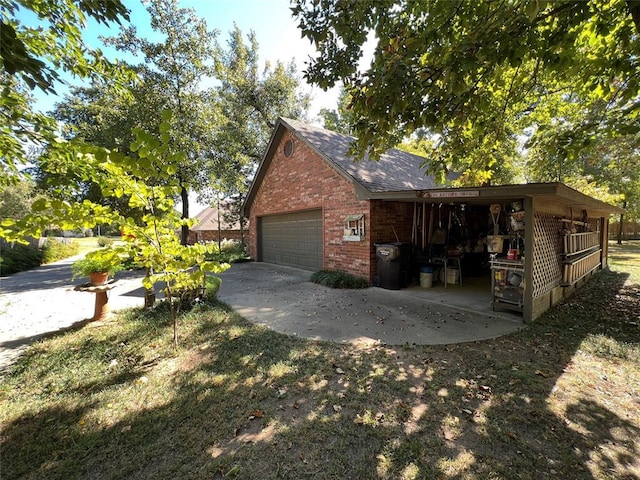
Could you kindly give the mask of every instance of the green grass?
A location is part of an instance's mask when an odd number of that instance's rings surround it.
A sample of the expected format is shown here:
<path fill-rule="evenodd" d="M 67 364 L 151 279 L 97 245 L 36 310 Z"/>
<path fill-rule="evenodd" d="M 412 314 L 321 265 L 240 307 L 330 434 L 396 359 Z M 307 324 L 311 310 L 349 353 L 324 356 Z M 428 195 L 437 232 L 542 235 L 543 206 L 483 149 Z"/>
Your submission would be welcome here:
<path fill-rule="evenodd" d="M 0 274 L 7 275 L 35 268 L 41 265 L 57 261 L 75 255 L 80 251 L 78 243 L 74 240 L 67 243 L 51 238 L 49 238 L 42 248 L 39 249 L 28 245 L 16 244 L 12 246 L 4 246 L 0 252 Z"/>
<path fill-rule="evenodd" d="M 640 285 L 629 283 L 627 273 L 603 271 L 572 297 L 548 312 L 541 320 L 512 335 L 488 341 L 442 346 L 395 347 L 380 345 L 365 348 L 286 336 L 249 323 L 222 304 L 200 304 L 180 320 L 181 348 L 175 352 L 171 349 L 171 322 L 163 309 L 124 312 L 106 323 L 96 324 L 35 343 L 0 382 L 0 418 L 3 478 L 46 479 L 302 479 L 634 479 L 640 477 Z"/>
<path fill-rule="evenodd" d="M 628 274 L 630 283 L 640 283 L 640 240 L 633 240 L 631 241 L 624 241 L 622 245 L 618 245 L 613 241 L 609 241 L 609 262 L 611 269 Z"/>

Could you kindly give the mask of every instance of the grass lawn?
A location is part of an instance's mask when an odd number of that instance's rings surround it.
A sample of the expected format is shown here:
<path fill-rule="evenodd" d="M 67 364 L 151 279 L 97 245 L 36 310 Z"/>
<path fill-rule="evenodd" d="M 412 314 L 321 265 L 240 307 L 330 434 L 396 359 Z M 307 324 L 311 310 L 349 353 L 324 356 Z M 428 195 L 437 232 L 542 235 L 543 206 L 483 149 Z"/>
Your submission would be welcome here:
<path fill-rule="evenodd" d="M 79 245 L 80 249 L 79 254 L 85 254 L 91 251 L 101 248 L 98 244 L 98 237 L 84 237 L 74 238 L 73 240 Z M 118 235 L 113 237 L 107 237 L 116 242 L 122 241 Z"/>
<path fill-rule="evenodd" d="M 609 256 L 610 266 L 613 270 L 628 273 L 629 277 L 628 281 L 631 283 L 640 283 L 640 240 L 635 240 L 631 241 L 626 241 L 621 245 L 611 241 L 609 243 Z"/>
<path fill-rule="evenodd" d="M 640 470 L 640 284 L 629 281 L 625 261 L 637 266 L 640 255 L 624 248 L 613 252 L 615 270 L 601 272 L 576 294 L 547 313 L 540 321 L 514 334 L 494 340 L 447 346 L 404 347 L 378 346 L 366 348 L 303 340 L 254 326 L 221 304 L 201 305 L 181 319 L 181 348 L 175 354 L 171 348 L 171 323 L 161 306 L 152 312 L 127 311 L 102 324 L 96 324 L 35 343 L 0 383 L 0 475 L 8 479 L 305 479 L 639 479 Z"/>

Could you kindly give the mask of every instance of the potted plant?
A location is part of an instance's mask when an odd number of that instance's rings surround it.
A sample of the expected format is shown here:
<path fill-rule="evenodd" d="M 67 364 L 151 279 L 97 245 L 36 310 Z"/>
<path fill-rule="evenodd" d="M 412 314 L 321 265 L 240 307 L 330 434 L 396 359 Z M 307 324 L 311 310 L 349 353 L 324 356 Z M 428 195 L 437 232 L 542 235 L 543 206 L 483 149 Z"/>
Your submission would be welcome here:
<path fill-rule="evenodd" d="M 98 251 L 96 252 L 91 252 L 85 257 L 75 262 L 72 266 L 73 277 L 88 276 L 91 284 L 96 286 L 105 284 L 110 276 L 123 269 L 122 262 L 115 252 Z"/>

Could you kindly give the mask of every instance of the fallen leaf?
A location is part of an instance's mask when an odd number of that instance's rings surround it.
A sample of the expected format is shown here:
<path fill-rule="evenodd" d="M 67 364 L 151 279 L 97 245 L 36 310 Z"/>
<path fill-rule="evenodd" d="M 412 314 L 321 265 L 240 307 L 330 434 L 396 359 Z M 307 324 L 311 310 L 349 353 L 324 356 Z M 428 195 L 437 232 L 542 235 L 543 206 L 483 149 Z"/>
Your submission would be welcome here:
<path fill-rule="evenodd" d="M 535 373 L 537 375 L 541 376 L 545 378 L 548 378 L 549 376 L 550 375 L 540 370 L 536 370 Z"/>
<path fill-rule="evenodd" d="M 259 409 L 255 410 L 250 414 L 250 415 L 249 419 L 262 418 L 263 418 L 264 414 L 264 411 Z"/>
<path fill-rule="evenodd" d="M 463 412 L 469 414 L 469 415 L 473 415 L 473 411 L 472 411 L 468 409 L 462 409 Z"/>
<path fill-rule="evenodd" d="M 336 412 L 340 412 L 343 408 L 342 406 L 335 404 L 337 405 L 333 405 L 333 410 Z"/>
<path fill-rule="evenodd" d="M 341 374 L 341 375 L 345 373 L 343 369 L 342 371 L 342 369 L 338 367 L 339 368 L 335 368 L 337 369 L 335 370 L 337 374 Z"/>

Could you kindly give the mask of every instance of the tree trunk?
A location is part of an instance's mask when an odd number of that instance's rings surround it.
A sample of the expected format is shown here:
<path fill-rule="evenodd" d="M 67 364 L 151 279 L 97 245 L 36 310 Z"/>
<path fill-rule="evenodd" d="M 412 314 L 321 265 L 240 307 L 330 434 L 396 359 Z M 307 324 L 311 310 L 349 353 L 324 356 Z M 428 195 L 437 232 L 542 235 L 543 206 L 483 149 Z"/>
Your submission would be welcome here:
<path fill-rule="evenodd" d="M 621 215 L 620 213 L 620 218 L 619 222 L 617 240 L 617 244 L 620 245 L 622 244 L 622 238 L 624 223 L 624 213 L 622 213 Z M 625 199 L 623 202 L 623 207 L 625 210 L 627 206 L 627 202 Z"/>
<path fill-rule="evenodd" d="M 244 217 L 241 212 L 239 219 L 240 231 L 240 236 L 241 244 L 244 252 L 245 246 L 244 230 L 245 224 Z"/>
<path fill-rule="evenodd" d="M 627 6 L 631 15 L 634 25 L 636 29 L 636 33 L 640 33 L 640 1 L 636 0 L 627 0 Z"/>
<path fill-rule="evenodd" d="M 145 288 L 144 297 L 144 309 L 148 309 L 153 307 L 155 303 L 156 297 L 154 288 L 149 289 Z M 146 273 L 146 277 L 150 277 L 152 275 L 153 271 L 151 267 L 148 267 Z"/>
<path fill-rule="evenodd" d="M 218 251 L 220 254 L 221 250 L 221 240 L 222 242 L 221 233 L 220 210 L 220 195 L 218 192 L 217 197 L 217 213 L 218 233 Z"/>
<path fill-rule="evenodd" d="M 182 219 L 189 219 L 189 205 L 188 192 L 184 185 L 181 188 L 182 213 Z M 188 225 L 183 225 L 181 231 L 181 245 L 187 245 L 188 241 L 189 233 L 189 229 Z"/>

